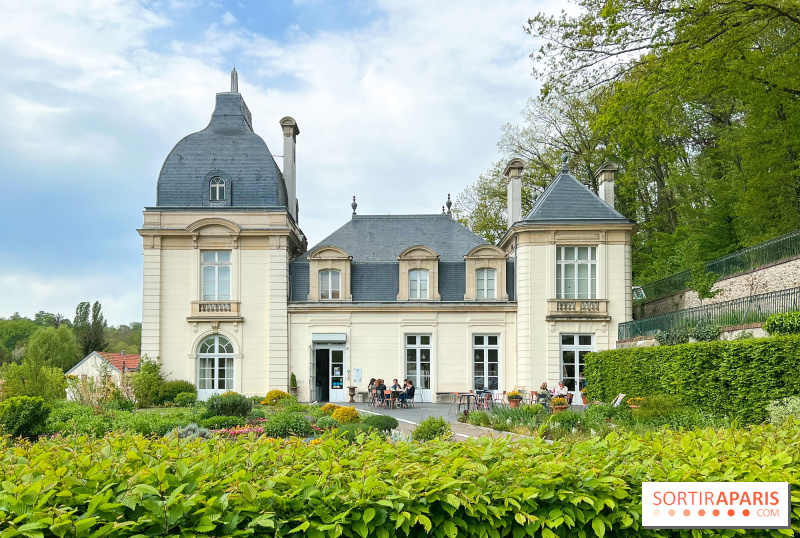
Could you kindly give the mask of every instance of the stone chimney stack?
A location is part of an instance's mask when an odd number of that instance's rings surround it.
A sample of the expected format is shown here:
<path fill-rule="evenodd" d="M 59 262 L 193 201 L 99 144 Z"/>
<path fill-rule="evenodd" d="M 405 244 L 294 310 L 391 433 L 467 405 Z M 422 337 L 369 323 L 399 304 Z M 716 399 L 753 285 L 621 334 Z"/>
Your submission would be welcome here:
<path fill-rule="evenodd" d="M 291 117 L 288 116 L 281 119 L 280 123 L 283 129 L 284 141 L 283 164 L 283 174 L 287 192 L 287 209 L 297 224 L 298 221 L 296 191 L 296 160 L 295 156 L 296 148 L 296 137 L 300 132 L 296 121 Z"/>
<path fill-rule="evenodd" d="M 595 173 L 595 177 L 598 181 L 598 196 L 614 209 L 615 206 L 615 173 L 618 171 L 619 167 L 616 163 L 610 162 L 605 162 Z"/>
<path fill-rule="evenodd" d="M 522 173 L 525 164 L 522 159 L 516 158 L 510 161 L 504 171 L 504 175 L 507 179 L 507 212 L 508 228 L 522 219 L 521 208 L 521 183 Z"/>

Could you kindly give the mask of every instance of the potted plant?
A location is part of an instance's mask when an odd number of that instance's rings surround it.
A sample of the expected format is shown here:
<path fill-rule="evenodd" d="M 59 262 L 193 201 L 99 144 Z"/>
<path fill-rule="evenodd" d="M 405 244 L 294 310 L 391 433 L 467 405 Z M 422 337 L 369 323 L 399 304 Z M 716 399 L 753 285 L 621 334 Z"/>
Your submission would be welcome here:
<path fill-rule="evenodd" d="M 580 391 L 581 397 L 584 405 L 588 405 L 587 391 L 586 387 L 583 387 Z"/>
<path fill-rule="evenodd" d="M 635 409 L 639 408 L 642 403 L 644 399 L 643 397 L 630 397 L 626 402 L 629 408 L 634 409 Z"/>
<path fill-rule="evenodd" d="M 568 405 L 566 398 L 558 396 L 552 399 L 551 404 L 554 413 L 557 413 L 567 409 Z"/>
<path fill-rule="evenodd" d="M 289 389 L 289 393 L 293 396 L 297 397 L 298 388 L 296 376 L 294 373 L 291 373 L 290 378 Z"/>
<path fill-rule="evenodd" d="M 522 399 L 522 394 L 517 390 L 512 390 L 507 395 L 508 400 L 511 408 L 518 408 Z"/>

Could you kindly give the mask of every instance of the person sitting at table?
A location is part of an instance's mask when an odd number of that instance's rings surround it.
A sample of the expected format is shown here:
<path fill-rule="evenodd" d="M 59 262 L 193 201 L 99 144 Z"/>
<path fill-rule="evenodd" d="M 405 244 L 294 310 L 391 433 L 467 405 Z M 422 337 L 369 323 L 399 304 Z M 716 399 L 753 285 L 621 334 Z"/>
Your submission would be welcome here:
<path fill-rule="evenodd" d="M 565 385 L 563 381 L 559 381 L 558 387 L 552 392 L 555 397 L 562 397 L 566 399 L 569 404 L 571 404 L 572 395 L 570 394 L 569 390 Z"/>
<path fill-rule="evenodd" d="M 415 388 L 412 381 L 409 379 L 405 380 L 406 386 L 404 390 L 398 397 L 398 399 L 401 403 L 401 405 L 405 406 L 408 400 L 413 400 L 415 393 Z"/>
<path fill-rule="evenodd" d="M 375 389 L 377 392 L 378 400 L 383 401 L 385 397 L 385 393 L 383 392 L 388 389 L 387 388 L 384 382 L 384 380 L 380 378 L 376 380 L 376 384 Z"/>
<path fill-rule="evenodd" d="M 393 383 L 390 388 L 390 390 L 395 391 L 399 391 L 404 390 L 405 387 L 399 384 L 397 379 L 393 379 Z"/>
<path fill-rule="evenodd" d="M 541 385 L 538 391 L 537 396 L 536 403 L 543 405 L 547 409 L 550 404 L 551 396 L 546 382 L 541 384 Z"/>

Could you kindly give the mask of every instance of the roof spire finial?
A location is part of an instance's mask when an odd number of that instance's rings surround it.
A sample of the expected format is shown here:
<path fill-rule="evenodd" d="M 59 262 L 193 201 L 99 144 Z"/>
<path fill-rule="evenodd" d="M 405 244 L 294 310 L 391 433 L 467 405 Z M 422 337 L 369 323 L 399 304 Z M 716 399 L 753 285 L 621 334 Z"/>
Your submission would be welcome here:
<path fill-rule="evenodd" d="M 450 214 L 451 214 L 451 209 L 452 203 L 450 199 L 450 195 L 448 192 L 446 205 L 447 207 L 447 213 Z"/>
<path fill-rule="evenodd" d="M 569 153 L 565 151 L 562 155 L 562 170 L 560 170 L 564 173 L 568 173 L 569 171 L 568 161 L 569 159 Z"/>
<path fill-rule="evenodd" d="M 357 204 L 356 201 L 356 196 L 353 196 L 353 202 L 351 203 L 352 213 L 354 215 L 356 215 Z"/>
<path fill-rule="evenodd" d="M 238 88 L 238 73 L 235 68 L 235 66 L 234 66 L 231 72 L 231 93 L 239 93 Z"/>
<path fill-rule="evenodd" d="M 445 207 L 443 204 L 442 209 L 442 214 L 446 214 Z"/>

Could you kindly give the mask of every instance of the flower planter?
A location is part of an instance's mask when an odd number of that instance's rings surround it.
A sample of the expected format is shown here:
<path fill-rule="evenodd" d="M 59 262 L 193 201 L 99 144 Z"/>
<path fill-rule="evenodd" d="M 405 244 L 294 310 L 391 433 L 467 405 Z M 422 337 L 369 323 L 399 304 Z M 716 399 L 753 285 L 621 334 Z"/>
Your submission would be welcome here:
<path fill-rule="evenodd" d="M 560 405 L 562 406 L 553 406 L 553 412 L 555 413 L 559 413 L 567 409 L 570 406 L 564 405 Z"/>
<path fill-rule="evenodd" d="M 637 405 L 629 405 L 629 408 L 632 409 L 637 409 L 641 406 Z"/>
<path fill-rule="evenodd" d="M 510 408 L 517 408 L 520 406 L 521 400 L 522 399 L 509 399 L 509 404 Z"/>
<path fill-rule="evenodd" d="M 290 385 L 289 390 L 289 394 L 292 396 L 297 397 L 298 389 L 298 387 L 291 387 Z"/>

